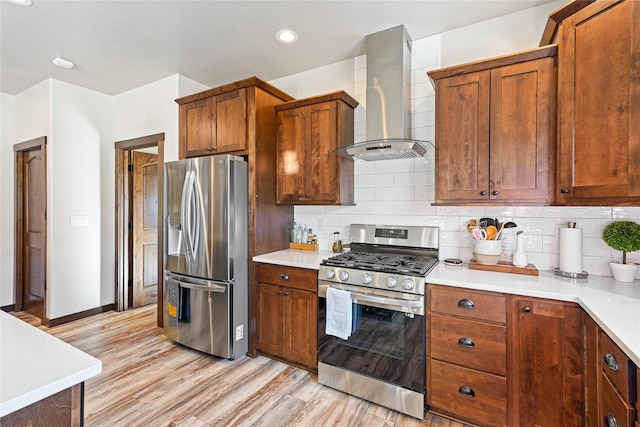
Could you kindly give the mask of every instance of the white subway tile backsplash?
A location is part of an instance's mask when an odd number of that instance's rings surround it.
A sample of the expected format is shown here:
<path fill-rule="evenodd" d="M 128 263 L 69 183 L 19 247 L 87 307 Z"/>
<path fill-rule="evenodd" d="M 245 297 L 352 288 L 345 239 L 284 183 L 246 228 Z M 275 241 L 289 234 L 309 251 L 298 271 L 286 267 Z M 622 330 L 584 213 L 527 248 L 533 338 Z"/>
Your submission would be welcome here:
<path fill-rule="evenodd" d="M 459 258 L 467 262 L 472 257 L 473 239 L 466 229 L 469 220 L 484 217 L 496 217 L 500 220 L 513 220 L 519 227 L 508 232 L 524 230 L 524 242 L 529 262 L 541 270 L 552 270 L 558 267 L 558 230 L 569 221 L 576 221 L 578 227 L 583 229 L 583 266 L 590 275 L 611 275 L 609 260 L 621 258 L 621 253 L 610 249 L 601 239 L 602 229 L 614 219 L 628 219 L 640 222 L 640 207 L 592 207 L 522 206 L 432 206 L 435 194 L 435 159 L 433 146 L 424 158 L 368 162 L 359 160 L 354 162 L 356 206 L 295 206 L 295 218 L 313 228 L 318 237 L 321 250 L 330 250 L 334 231 L 340 231 L 344 242 L 349 241 L 349 226 L 354 223 L 432 226 L 440 227 L 440 258 Z M 439 68 L 441 60 L 440 35 L 413 41 L 412 88 L 412 134 L 415 139 L 435 141 L 435 95 L 433 87 L 426 74 L 428 70 Z M 361 104 L 355 109 L 354 140 L 359 143 L 366 140 L 366 54 L 354 58 L 355 96 Z M 320 216 L 326 223 L 324 230 L 316 230 Z M 630 258 L 640 260 L 640 253 L 633 253 Z"/>

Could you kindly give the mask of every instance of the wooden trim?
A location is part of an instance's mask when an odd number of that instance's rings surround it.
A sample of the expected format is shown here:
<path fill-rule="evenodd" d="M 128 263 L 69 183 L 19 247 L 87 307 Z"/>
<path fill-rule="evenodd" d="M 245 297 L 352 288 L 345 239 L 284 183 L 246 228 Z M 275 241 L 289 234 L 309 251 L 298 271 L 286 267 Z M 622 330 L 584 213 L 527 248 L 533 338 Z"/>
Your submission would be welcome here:
<path fill-rule="evenodd" d="M 518 63 L 549 57 L 557 56 L 557 45 L 550 45 L 531 49 L 512 54 L 504 55 L 454 66 L 431 71 L 427 73 L 428 77 L 433 81 L 459 75 L 486 70 L 492 68 L 497 68 Z"/>
<path fill-rule="evenodd" d="M 116 191 L 115 198 L 115 249 L 116 253 L 114 271 L 115 269 L 115 281 L 114 285 L 115 301 L 114 306 L 116 311 L 122 311 L 128 308 L 128 301 L 126 301 L 126 285 L 128 278 L 128 258 L 129 244 L 127 232 L 125 225 L 128 221 L 129 213 L 128 200 L 131 196 L 127 185 L 129 158 L 130 151 L 136 149 L 157 146 L 158 166 L 158 207 L 157 211 L 159 228 L 157 233 L 158 239 L 158 259 L 157 264 L 158 288 L 157 295 L 158 301 L 157 320 L 159 328 L 163 326 L 162 315 L 163 311 L 164 235 L 163 225 L 164 189 L 164 132 L 152 135 L 115 142 L 114 147 L 116 151 L 115 174 L 115 187 Z"/>
<path fill-rule="evenodd" d="M 103 306 L 68 315 L 63 316 L 58 318 L 50 319 L 46 317 L 42 319 L 42 324 L 47 327 L 53 327 L 70 322 L 92 316 L 109 311 L 113 311 L 115 306 L 112 304 L 108 304 Z"/>
<path fill-rule="evenodd" d="M 174 100 L 180 105 L 207 98 L 220 94 L 240 89 L 254 86 L 258 87 L 284 101 L 292 101 L 294 98 L 272 85 L 254 76 L 245 79 L 230 83 L 207 90 Z"/>
<path fill-rule="evenodd" d="M 15 144 L 13 147 L 14 152 L 27 151 L 44 145 L 47 143 L 47 139 L 46 135 L 41 137 L 37 138 L 20 143 Z"/>
<path fill-rule="evenodd" d="M 557 37 L 559 24 L 565 19 L 574 14 L 596 0 L 573 0 L 550 14 L 541 38 L 540 46 L 544 46 L 553 43 Z"/>
<path fill-rule="evenodd" d="M 12 304 L 8 305 L 2 306 L 1 305 L 0 310 L 6 312 L 11 312 L 15 311 L 15 304 Z"/>
<path fill-rule="evenodd" d="M 47 137 L 43 136 L 14 145 L 14 191 L 15 195 L 14 216 L 15 229 L 14 254 L 14 277 L 15 297 L 14 309 L 19 310 L 23 309 L 24 273 L 24 264 L 22 255 L 24 250 L 23 232 L 24 230 L 23 193 L 24 182 L 23 157 L 26 152 L 37 148 L 41 149 L 44 165 L 44 172 L 43 193 L 44 201 L 43 252 L 45 267 L 45 293 L 43 304 L 43 320 L 46 316 L 47 282 L 46 284 L 47 248 L 47 160 L 46 149 Z"/>
<path fill-rule="evenodd" d="M 274 107 L 276 112 L 289 109 L 302 107 L 304 106 L 317 104 L 322 102 L 335 101 L 342 101 L 352 108 L 356 108 L 359 104 L 357 100 L 344 91 L 337 91 L 325 94 L 292 101 L 277 105 Z"/>

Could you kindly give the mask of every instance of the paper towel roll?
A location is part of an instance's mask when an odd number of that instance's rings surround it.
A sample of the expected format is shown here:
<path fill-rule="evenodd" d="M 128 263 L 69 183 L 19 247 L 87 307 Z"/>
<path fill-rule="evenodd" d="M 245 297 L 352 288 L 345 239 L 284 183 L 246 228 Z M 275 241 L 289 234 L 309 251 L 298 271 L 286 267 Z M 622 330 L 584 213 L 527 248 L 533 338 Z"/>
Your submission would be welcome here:
<path fill-rule="evenodd" d="M 561 271 L 569 273 L 583 273 L 582 262 L 582 229 L 576 228 L 566 228 L 560 228 L 559 268 Z"/>

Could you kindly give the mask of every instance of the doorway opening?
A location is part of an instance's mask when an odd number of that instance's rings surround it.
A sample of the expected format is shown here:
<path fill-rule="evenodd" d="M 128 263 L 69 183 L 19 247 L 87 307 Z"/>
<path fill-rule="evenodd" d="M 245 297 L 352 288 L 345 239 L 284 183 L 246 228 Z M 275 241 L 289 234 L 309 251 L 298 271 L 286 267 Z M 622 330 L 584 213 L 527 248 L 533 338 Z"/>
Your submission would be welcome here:
<path fill-rule="evenodd" d="M 164 133 L 116 142 L 116 218 L 115 231 L 116 253 L 116 274 L 115 305 L 117 312 L 150 304 L 157 304 L 157 325 L 162 327 L 162 311 L 163 289 L 162 283 L 163 265 L 163 233 L 162 224 L 164 152 Z"/>
<path fill-rule="evenodd" d="M 46 218 L 47 194 L 46 167 L 46 137 L 41 137 L 14 145 L 15 159 L 15 278 L 15 311 L 24 310 L 40 318 L 43 324 L 47 324 L 46 311 L 46 238 L 47 222 Z"/>

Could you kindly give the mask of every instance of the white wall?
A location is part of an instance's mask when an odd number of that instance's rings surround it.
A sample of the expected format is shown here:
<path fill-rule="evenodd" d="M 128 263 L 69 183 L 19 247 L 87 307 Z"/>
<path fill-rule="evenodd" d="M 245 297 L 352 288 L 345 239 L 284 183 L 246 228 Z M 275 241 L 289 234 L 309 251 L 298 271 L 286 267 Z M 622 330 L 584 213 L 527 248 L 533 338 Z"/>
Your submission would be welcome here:
<path fill-rule="evenodd" d="M 538 47 L 542 34 L 550 13 L 566 4 L 566 0 L 558 0 L 539 6 L 442 33 L 442 66 L 445 67 L 511 53 L 521 50 Z"/>
<path fill-rule="evenodd" d="M 416 225 L 437 226 L 441 228 L 441 258 L 454 257 L 467 261 L 472 257 L 471 250 L 472 240 L 465 228 L 471 218 L 495 217 L 516 222 L 525 233 L 525 247 L 530 261 L 543 270 L 551 270 L 558 266 L 558 248 L 557 229 L 568 221 L 575 221 L 583 231 L 583 268 L 593 275 L 611 275 L 608 263 L 611 258 L 619 258 L 620 254 L 610 249 L 602 242 L 601 235 L 603 228 L 614 219 L 627 219 L 640 221 L 640 207 L 552 207 L 528 206 L 452 207 L 431 205 L 434 199 L 434 151 L 423 158 L 370 162 L 355 160 L 355 206 L 334 207 L 326 206 L 295 206 L 295 219 L 311 227 L 318 236 L 321 249 L 330 250 L 333 231 L 341 231 L 343 238 L 348 236 L 349 225 L 353 223 Z M 537 47 L 549 12 L 559 8 L 558 2 L 438 35 L 414 41 L 412 75 L 412 116 L 414 137 L 434 141 L 435 98 L 433 89 L 426 75 L 426 71 L 443 67 L 446 56 L 457 64 Z M 364 56 L 355 59 L 355 97 L 363 104 L 356 109 L 355 142 L 364 140 L 366 62 Z M 321 88 L 316 85 L 316 95 L 335 89 L 329 85 Z M 295 81 L 305 81 L 304 72 L 295 76 Z M 326 224 L 326 230 L 317 229 L 321 218 Z M 281 88 L 287 85 L 286 78 L 277 80 Z M 505 38 L 498 48 L 492 41 Z M 521 33 L 529 33 L 525 38 L 512 35 Z M 640 253 L 634 253 L 631 258 L 640 259 Z"/>
<path fill-rule="evenodd" d="M 332 64 L 282 78 L 270 81 L 271 84 L 297 99 L 309 97 L 322 93 L 326 93 L 343 90 L 353 96 L 355 87 L 353 70 L 355 65 L 355 59 L 351 59 Z"/>
<path fill-rule="evenodd" d="M 112 160 L 103 158 L 104 147 L 113 147 L 113 113 L 111 96 L 79 87 L 57 80 L 52 80 L 51 87 L 52 132 L 48 145 L 49 186 L 48 191 L 48 240 L 47 244 L 49 276 L 47 282 L 47 317 L 52 319 L 101 306 L 113 302 L 113 282 L 102 281 L 102 259 L 113 272 L 113 221 L 108 221 L 108 213 L 113 217 L 114 201 L 102 198 L 103 183 L 113 186 L 114 165 Z M 88 216 L 87 227 L 71 227 L 71 216 Z M 102 302 L 102 288 L 111 289 L 111 298 Z"/>
<path fill-rule="evenodd" d="M 14 159 L 13 146 L 15 142 L 15 97 L 11 95 L 0 93 L 0 172 L 0 197 L 1 202 L 0 207 L 0 307 L 13 304 L 15 300 L 13 283 L 14 267 L 14 235 L 15 235 L 13 202 L 14 198 L 14 183 L 13 179 Z"/>

